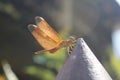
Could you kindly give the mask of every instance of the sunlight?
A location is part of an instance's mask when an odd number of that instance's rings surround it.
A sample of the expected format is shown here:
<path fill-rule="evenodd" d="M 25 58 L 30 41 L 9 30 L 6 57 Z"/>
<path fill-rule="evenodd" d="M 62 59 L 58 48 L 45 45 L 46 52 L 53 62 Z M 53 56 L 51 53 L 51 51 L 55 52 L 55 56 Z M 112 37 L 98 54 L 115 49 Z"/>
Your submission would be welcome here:
<path fill-rule="evenodd" d="M 120 6 L 120 0 L 116 0 L 116 1 Z"/>

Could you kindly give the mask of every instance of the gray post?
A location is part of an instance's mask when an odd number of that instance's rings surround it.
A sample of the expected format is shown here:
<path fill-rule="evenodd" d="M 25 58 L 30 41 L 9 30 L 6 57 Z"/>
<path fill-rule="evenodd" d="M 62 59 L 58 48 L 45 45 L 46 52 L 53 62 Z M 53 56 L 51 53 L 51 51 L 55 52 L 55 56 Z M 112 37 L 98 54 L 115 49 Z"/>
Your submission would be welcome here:
<path fill-rule="evenodd" d="M 85 42 L 82 38 L 79 38 L 77 41 L 76 45 L 71 55 L 67 60 L 60 71 L 59 72 L 56 78 L 56 80 L 112 80 L 108 73 L 107 72 L 98 60 L 93 53 L 89 48 Z"/>

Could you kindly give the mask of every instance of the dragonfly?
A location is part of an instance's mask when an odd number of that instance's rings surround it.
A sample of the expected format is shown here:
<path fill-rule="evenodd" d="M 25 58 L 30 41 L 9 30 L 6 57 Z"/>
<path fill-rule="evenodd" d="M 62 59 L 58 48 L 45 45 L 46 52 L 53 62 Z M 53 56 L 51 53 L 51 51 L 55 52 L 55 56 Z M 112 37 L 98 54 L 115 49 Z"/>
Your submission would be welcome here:
<path fill-rule="evenodd" d="M 71 37 L 68 39 L 67 40 L 63 40 L 57 32 L 46 22 L 46 20 L 39 16 L 36 16 L 35 19 L 36 25 L 32 24 L 30 24 L 28 25 L 28 29 L 32 34 L 33 36 L 37 41 L 44 49 L 45 50 L 40 50 L 34 53 L 37 54 L 43 53 L 45 52 L 54 53 L 60 49 L 63 48 L 67 47 L 68 54 L 70 55 L 75 44 L 76 40 L 76 39 L 75 37 Z"/>

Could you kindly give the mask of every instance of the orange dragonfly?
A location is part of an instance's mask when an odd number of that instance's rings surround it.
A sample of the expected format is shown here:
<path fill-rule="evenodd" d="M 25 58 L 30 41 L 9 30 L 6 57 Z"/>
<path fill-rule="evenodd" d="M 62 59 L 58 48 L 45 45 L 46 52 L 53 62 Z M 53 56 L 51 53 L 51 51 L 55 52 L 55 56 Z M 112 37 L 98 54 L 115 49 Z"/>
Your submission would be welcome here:
<path fill-rule="evenodd" d="M 28 27 L 29 30 L 37 41 L 44 49 L 45 50 L 41 50 L 34 53 L 39 54 L 45 52 L 55 53 L 58 49 L 66 47 L 69 49 L 67 49 L 69 53 L 70 54 L 74 44 L 76 41 L 77 40 L 73 37 L 71 37 L 67 40 L 63 40 L 55 30 L 41 17 L 37 16 L 36 18 L 35 16 L 36 25 L 32 24 L 29 24 Z"/>

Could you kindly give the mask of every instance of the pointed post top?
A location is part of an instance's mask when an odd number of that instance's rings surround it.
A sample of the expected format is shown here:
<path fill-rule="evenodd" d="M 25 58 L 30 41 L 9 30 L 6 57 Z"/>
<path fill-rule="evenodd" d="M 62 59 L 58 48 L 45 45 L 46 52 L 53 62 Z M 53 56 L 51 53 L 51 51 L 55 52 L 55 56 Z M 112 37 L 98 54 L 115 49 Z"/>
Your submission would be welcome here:
<path fill-rule="evenodd" d="M 72 53 L 65 63 L 62 68 L 59 72 L 56 78 L 56 80 L 112 80 L 111 78 L 100 62 L 98 60 L 90 49 L 87 45 L 83 39 L 84 38 L 79 38 L 77 41 L 76 45 Z"/>

